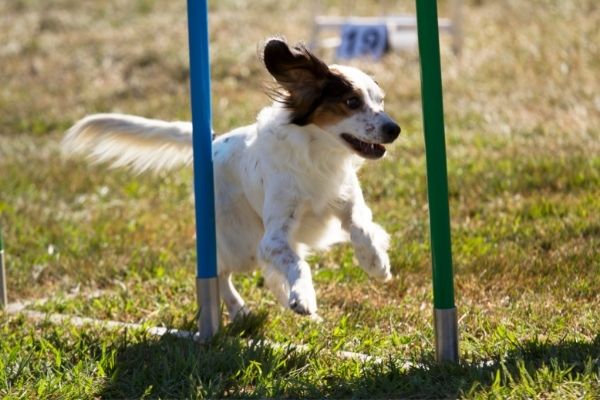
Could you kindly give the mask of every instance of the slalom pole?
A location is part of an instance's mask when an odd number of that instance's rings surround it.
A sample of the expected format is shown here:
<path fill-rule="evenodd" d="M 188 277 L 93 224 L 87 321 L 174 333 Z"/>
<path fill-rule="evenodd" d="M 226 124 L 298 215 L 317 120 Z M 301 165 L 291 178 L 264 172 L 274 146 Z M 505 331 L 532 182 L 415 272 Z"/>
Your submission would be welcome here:
<path fill-rule="evenodd" d="M 217 269 L 215 219 L 214 183 L 212 153 L 211 91 L 210 80 L 208 17 L 207 0 L 187 0 L 188 20 L 188 32 L 190 63 L 190 80 L 193 133 L 193 157 L 197 261 L 196 288 L 199 313 L 198 323 L 200 340 L 208 340 L 217 333 L 220 325 L 220 311 Z"/>
<path fill-rule="evenodd" d="M 426 155 L 428 197 L 429 207 L 433 284 L 435 341 L 436 345 L 436 358 L 438 362 L 459 362 L 457 316 L 454 300 L 454 291 L 451 248 L 449 207 L 444 125 L 438 22 L 436 0 L 416 0 L 418 38 L 421 70 L 421 86 Z"/>

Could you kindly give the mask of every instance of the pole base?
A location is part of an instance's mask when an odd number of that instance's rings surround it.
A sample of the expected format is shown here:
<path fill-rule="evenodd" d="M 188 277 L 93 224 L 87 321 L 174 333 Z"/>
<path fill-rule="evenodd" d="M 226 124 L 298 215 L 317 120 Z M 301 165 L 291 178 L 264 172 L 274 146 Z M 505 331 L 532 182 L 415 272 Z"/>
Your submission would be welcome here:
<path fill-rule="evenodd" d="M 197 300 L 199 311 L 198 325 L 199 333 L 199 339 L 201 342 L 205 342 L 212 338 L 219 330 L 221 320 L 220 309 L 220 302 L 218 282 L 218 277 L 212 278 L 196 278 L 196 284 Z"/>
<path fill-rule="evenodd" d="M 455 363 L 459 363 L 458 340 L 457 315 L 456 307 L 449 309 L 434 309 L 435 342 L 436 344 L 436 359 L 438 363 L 450 362 Z"/>

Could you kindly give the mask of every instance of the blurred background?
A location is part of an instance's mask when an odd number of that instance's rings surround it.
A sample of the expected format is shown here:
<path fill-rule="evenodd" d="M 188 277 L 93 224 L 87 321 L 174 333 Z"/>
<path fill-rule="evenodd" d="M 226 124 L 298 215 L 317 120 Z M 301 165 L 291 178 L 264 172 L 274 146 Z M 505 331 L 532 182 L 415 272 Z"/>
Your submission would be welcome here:
<path fill-rule="evenodd" d="M 83 114 L 98 110 L 119 110 L 164 118 L 187 118 L 187 40 L 185 18 L 185 1 L 163 2 L 152 0 L 110 0 L 102 2 L 7 0 L 2 3 L 2 133 L 43 133 L 57 127 L 64 128 Z M 516 130 L 584 134 L 597 124 L 598 112 L 598 10 L 595 2 L 582 0 L 565 1 L 462 1 L 462 26 L 464 38 L 461 57 L 455 57 L 448 44 L 442 46 L 446 105 L 451 127 L 456 120 L 468 119 L 486 134 L 516 135 Z M 261 98 L 261 85 L 267 77 L 257 57 L 260 42 L 272 35 L 282 35 L 292 42 L 311 42 L 314 15 L 393 15 L 413 12 L 413 1 L 308 1 L 301 3 L 283 0 L 237 1 L 210 2 L 215 124 L 218 132 L 246 122 L 267 102 Z M 366 65 L 388 91 L 388 99 L 396 116 L 411 119 L 418 111 L 418 67 L 416 51 L 389 53 L 381 63 Z M 441 0 L 439 14 L 451 16 L 449 4 Z M 238 90 L 241 82 L 246 90 Z"/>

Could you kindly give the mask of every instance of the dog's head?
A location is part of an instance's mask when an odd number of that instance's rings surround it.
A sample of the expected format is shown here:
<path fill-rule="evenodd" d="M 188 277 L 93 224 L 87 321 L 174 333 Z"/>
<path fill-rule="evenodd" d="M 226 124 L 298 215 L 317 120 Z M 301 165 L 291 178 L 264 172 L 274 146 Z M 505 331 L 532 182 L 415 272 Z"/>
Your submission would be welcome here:
<path fill-rule="evenodd" d="M 315 124 L 345 144 L 350 149 L 364 158 L 373 159 L 381 158 L 386 152 L 384 144 L 393 142 L 400 133 L 400 126 L 384 112 L 383 91 L 372 78 L 356 68 L 336 65 L 328 66 L 302 45 L 291 47 L 282 39 L 269 39 L 264 48 L 264 61 L 267 69 L 283 90 L 275 90 L 275 98 L 286 106 L 291 112 L 291 123 L 302 126 L 310 124 Z"/>

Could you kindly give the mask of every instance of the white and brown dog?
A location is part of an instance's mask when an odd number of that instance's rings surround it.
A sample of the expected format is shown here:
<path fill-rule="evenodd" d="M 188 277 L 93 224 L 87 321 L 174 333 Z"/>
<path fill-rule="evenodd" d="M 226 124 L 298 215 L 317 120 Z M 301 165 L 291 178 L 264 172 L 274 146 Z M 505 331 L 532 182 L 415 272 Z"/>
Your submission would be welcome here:
<path fill-rule="evenodd" d="M 264 64 L 279 86 L 274 91 L 275 103 L 260 112 L 256 123 L 236 129 L 215 139 L 213 143 L 216 206 L 218 267 L 220 291 L 231 318 L 246 312 L 243 300 L 232 284 L 231 274 L 262 268 L 266 283 L 281 303 L 298 313 L 316 316 L 317 302 L 309 265 L 304 259 L 310 249 L 324 249 L 333 244 L 350 240 L 361 267 L 371 276 L 384 281 L 391 279 L 390 264 L 387 252 L 390 236 L 372 221 L 372 212 L 365 203 L 356 173 L 364 159 L 379 159 L 385 155 L 385 144 L 393 142 L 399 136 L 400 128 L 384 111 L 383 92 L 373 79 L 356 68 L 326 64 L 301 45 L 291 47 L 282 39 L 270 39 L 264 47 Z M 118 114 L 98 114 L 85 117 L 69 130 L 63 141 L 63 148 L 67 154 L 85 153 L 97 161 L 111 161 L 113 166 L 127 166 L 137 171 L 166 169 L 192 163 L 192 125 L 188 122 L 166 122 Z"/>

